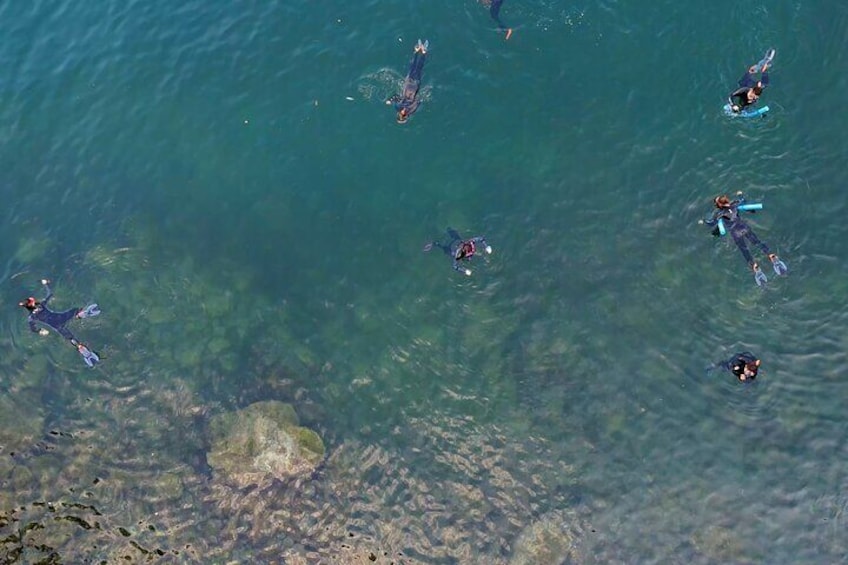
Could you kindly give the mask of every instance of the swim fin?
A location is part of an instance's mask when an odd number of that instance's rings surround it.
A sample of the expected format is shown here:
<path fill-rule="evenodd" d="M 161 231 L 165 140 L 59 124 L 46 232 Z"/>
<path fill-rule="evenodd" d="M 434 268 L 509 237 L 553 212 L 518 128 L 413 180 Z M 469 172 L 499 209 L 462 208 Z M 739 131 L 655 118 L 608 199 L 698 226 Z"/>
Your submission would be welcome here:
<path fill-rule="evenodd" d="M 759 61 L 755 67 L 755 72 L 761 72 L 765 66 L 770 65 L 772 62 L 776 53 L 775 49 L 771 48 L 766 51 L 766 52 L 763 58 Z"/>
<path fill-rule="evenodd" d="M 86 318 L 98 316 L 101 312 L 97 304 L 94 303 L 87 306 L 79 312 L 77 316 L 80 318 Z"/>
<path fill-rule="evenodd" d="M 788 268 L 785 263 L 778 258 L 776 254 L 770 257 L 775 273 L 780 276 L 785 276 L 788 272 Z"/>
<path fill-rule="evenodd" d="M 83 344 L 77 344 L 77 348 L 87 366 L 94 367 L 100 360 L 99 355 L 93 351 L 89 349 Z"/>
<path fill-rule="evenodd" d="M 754 276 L 756 284 L 761 287 L 767 283 L 767 278 L 766 276 L 756 264 L 753 268 Z"/>

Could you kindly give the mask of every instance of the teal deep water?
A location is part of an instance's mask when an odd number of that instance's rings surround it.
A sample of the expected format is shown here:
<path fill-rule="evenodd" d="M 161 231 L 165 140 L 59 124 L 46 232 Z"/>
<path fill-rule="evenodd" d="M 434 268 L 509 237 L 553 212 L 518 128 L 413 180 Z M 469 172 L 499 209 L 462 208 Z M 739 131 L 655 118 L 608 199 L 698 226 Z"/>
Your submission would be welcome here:
<path fill-rule="evenodd" d="M 409 563 L 520 563 L 519 542 L 531 524 L 556 522 L 551 563 L 836 563 L 848 561 L 847 277 L 845 71 L 848 66 L 848 4 L 837 2 L 506 1 L 500 16 L 516 30 L 506 42 L 478 2 L 130 1 L 8 2 L 0 5 L 0 165 L 4 203 L 0 224 L 0 410 L 0 511 L 28 508 L 36 522 L 41 502 L 98 508 L 102 528 L 64 530 L 29 544 L 22 555 L 49 544 L 68 562 L 116 562 L 125 555 L 139 562 L 367 562 L 369 556 Z M 235 492 L 218 483 L 204 462 L 207 417 L 263 399 L 288 401 L 327 442 L 328 462 L 316 476 L 258 492 Z M 730 239 L 714 239 L 698 221 L 710 212 L 713 196 L 738 191 L 765 205 L 750 223 L 791 268 L 759 290 Z M 36 292 L 44 275 L 55 280 L 56 308 L 97 301 L 104 314 L 73 329 L 102 353 L 103 363 L 91 372 L 60 338 L 32 336 L 17 302 Z M 720 110 L 740 75 L 772 45 L 777 51 L 763 120 L 730 120 Z M 418 38 L 430 40 L 420 111 L 402 127 L 382 101 L 397 90 Z M 420 250 L 450 225 L 466 235 L 485 234 L 495 253 L 473 261 L 471 278 L 452 271 L 446 257 Z M 760 379 L 749 387 L 708 366 L 746 348 L 764 360 Z"/>

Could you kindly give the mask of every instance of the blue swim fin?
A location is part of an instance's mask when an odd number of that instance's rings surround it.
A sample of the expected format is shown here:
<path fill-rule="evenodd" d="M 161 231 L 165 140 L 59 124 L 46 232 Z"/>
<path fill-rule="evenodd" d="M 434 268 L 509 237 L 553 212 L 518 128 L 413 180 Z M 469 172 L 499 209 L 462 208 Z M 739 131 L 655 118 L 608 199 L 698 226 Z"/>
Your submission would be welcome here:
<path fill-rule="evenodd" d="M 87 306 L 80 311 L 77 315 L 80 318 L 86 318 L 98 316 L 101 312 L 97 304 L 94 303 Z"/>
<path fill-rule="evenodd" d="M 755 67 L 757 72 L 761 72 L 764 66 L 771 64 L 773 60 L 776 53 L 775 49 L 771 48 L 766 51 L 766 52 L 763 58 L 759 61 Z"/>
<path fill-rule="evenodd" d="M 779 259 L 777 255 L 771 255 L 770 257 L 775 273 L 780 276 L 785 276 L 788 272 L 788 268 L 784 262 Z"/>
<path fill-rule="evenodd" d="M 83 344 L 78 344 L 77 348 L 87 366 L 93 367 L 100 361 L 100 357 L 94 352 L 89 349 Z"/>
<path fill-rule="evenodd" d="M 753 268 L 754 276 L 756 284 L 761 287 L 767 283 L 767 278 L 757 264 Z"/>

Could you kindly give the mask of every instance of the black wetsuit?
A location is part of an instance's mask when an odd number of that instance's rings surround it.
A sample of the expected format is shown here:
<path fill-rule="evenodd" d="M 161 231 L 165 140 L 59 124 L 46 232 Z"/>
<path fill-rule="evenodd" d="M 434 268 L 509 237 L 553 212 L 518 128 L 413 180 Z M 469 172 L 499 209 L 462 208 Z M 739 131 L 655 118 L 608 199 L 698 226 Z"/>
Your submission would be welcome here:
<path fill-rule="evenodd" d="M 755 365 L 751 375 L 745 375 L 745 368 L 750 364 L 756 363 L 757 359 L 752 353 L 746 351 L 735 355 L 730 359 L 722 363 L 721 366 L 734 374 L 738 378 L 741 380 L 754 380 L 757 375 L 758 367 Z M 745 379 L 741 379 L 744 375 Z"/>
<path fill-rule="evenodd" d="M 84 362 L 90 367 L 94 367 L 101 359 L 96 352 L 91 350 L 84 344 L 75 338 L 66 326 L 72 319 L 99 315 L 100 311 L 95 303 L 83 308 L 72 308 L 63 312 L 54 312 L 48 308 L 47 304 L 53 296 L 52 289 L 45 283 L 47 295 L 40 303 L 32 299 L 20 304 L 29 310 L 28 323 L 31 330 L 36 333 L 40 332 L 39 324 L 54 330 L 71 343 L 77 350 L 83 358 Z"/>
<path fill-rule="evenodd" d="M 66 323 L 77 317 L 81 310 L 80 308 L 72 308 L 63 312 L 54 312 L 47 307 L 47 304 L 53 296 L 52 290 L 49 285 L 45 285 L 47 294 L 41 302 L 37 302 L 35 308 L 30 313 L 28 317 L 28 323 L 32 332 L 39 333 L 38 324 L 42 324 L 52 329 L 67 339 L 76 347 L 79 343 L 66 327 Z"/>
<path fill-rule="evenodd" d="M 480 236 L 464 240 L 461 237 L 454 229 L 448 227 L 447 234 L 451 239 L 446 243 L 433 242 L 433 246 L 440 248 L 448 255 L 452 258 L 453 263 L 452 265 L 454 269 L 460 272 L 465 272 L 465 268 L 461 262 L 470 260 L 476 253 L 477 245 L 481 245 L 485 248 L 487 243 L 484 237 Z M 471 244 L 471 252 L 467 254 L 461 253 L 464 244 Z"/>
<path fill-rule="evenodd" d="M 423 70 L 426 59 L 426 52 L 422 51 L 416 51 L 411 62 L 408 73 L 404 81 L 401 95 L 395 95 L 390 99 L 397 111 L 405 110 L 405 118 L 407 118 L 417 111 L 420 104 L 418 97 L 418 93 L 420 88 L 420 84 L 423 74 Z"/>
<path fill-rule="evenodd" d="M 755 87 L 758 82 L 755 77 L 755 73 L 748 71 L 738 82 L 740 87 L 729 95 L 729 104 L 738 106 L 742 111 L 748 106 L 756 104 L 758 100 L 749 101 L 747 97 L 748 91 Z M 763 71 L 760 80 L 764 89 L 769 83 L 769 76 L 767 71 Z"/>
<path fill-rule="evenodd" d="M 766 256 L 772 255 L 767 245 L 759 239 L 750 226 L 740 217 L 739 213 L 738 206 L 744 203 L 744 200 L 738 199 L 731 202 L 729 208 L 718 208 L 714 211 L 711 219 L 704 222 L 709 226 L 716 226 L 713 231 L 713 235 L 720 235 L 717 225 L 721 219 L 727 232 L 729 232 L 735 243 L 748 264 L 752 267 L 755 263 L 748 246 L 748 241 L 762 250 Z"/>

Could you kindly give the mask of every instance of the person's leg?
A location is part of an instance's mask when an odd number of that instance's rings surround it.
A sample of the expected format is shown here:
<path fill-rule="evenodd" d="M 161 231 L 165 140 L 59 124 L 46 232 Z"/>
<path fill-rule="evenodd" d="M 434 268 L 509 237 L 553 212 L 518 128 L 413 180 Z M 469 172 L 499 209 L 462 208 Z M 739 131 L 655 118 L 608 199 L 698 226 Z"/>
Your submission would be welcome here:
<path fill-rule="evenodd" d="M 758 264 L 753 258 L 748 248 L 746 238 L 750 232 L 748 226 L 737 221 L 731 230 L 731 234 L 735 243 L 753 272 L 756 284 L 761 287 L 767 283 L 767 278 L 760 268 Z"/>
<path fill-rule="evenodd" d="M 764 253 L 772 263 L 774 270 L 778 275 L 786 275 L 788 271 L 788 268 L 784 262 L 780 260 L 777 254 L 771 252 L 768 246 L 762 241 L 756 235 L 750 228 L 747 235 L 748 239 Z"/>
<path fill-rule="evenodd" d="M 757 82 L 753 73 L 749 69 L 738 82 L 738 86 L 748 88 L 755 86 Z"/>
<path fill-rule="evenodd" d="M 448 242 L 448 244 L 443 244 L 439 242 L 434 242 L 434 246 L 437 247 L 442 250 L 445 254 L 450 255 L 451 253 L 451 246 Z"/>
<path fill-rule="evenodd" d="M 503 1 L 504 0 L 492 0 L 490 4 L 490 15 L 492 19 L 496 22 L 500 30 L 506 30 L 507 28 L 500 19 L 499 14 Z"/>
<path fill-rule="evenodd" d="M 77 341 L 72 333 L 63 325 L 59 326 L 52 326 L 54 329 L 56 331 L 75 346 L 77 345 Z"/>
<path fill-rule="evenodd" d="M 49 315 L 44 318 L 43 321 L 61 333 L 65 325 L 66 324 L 77 316 L 81 310 L 78 308 L 73 308 L 63 312 L 50 312 Z"/>
<path fill-rule="evenodd" d="M 751 243 L 759 248 L 765 255 L 770 257 L 772 255 L 767 245 L 762 241 L 758 237 L 750 228 L 746 230 L 746 236 Z"/>
<path fill-rule="evenodd" d="M 451 244 L 443 244 L 438 241 L 434 241 L 425 245 L 423 249 L 424 252 L 429 252 L 435 247 L 442 250 L 446 254 L 450 255 L 451 251 Z"/>
<path fill-rule="evenodd" d="M 423 69 L 426 57 L 425 53 L 416 52 L 410 65 L 409 73 L 408 74 L 408 78 L 416 81 L 420 81 L 423 75 Z"/>
<path fill-rule="evenodd" d="M 747 230 L 746 228 L 741 228 L 734 226 L 730 231 L 732 237 L 735 243 L 748 265 L 752 268 L 756 264 L 751 254 L 745 239 Z"/>

